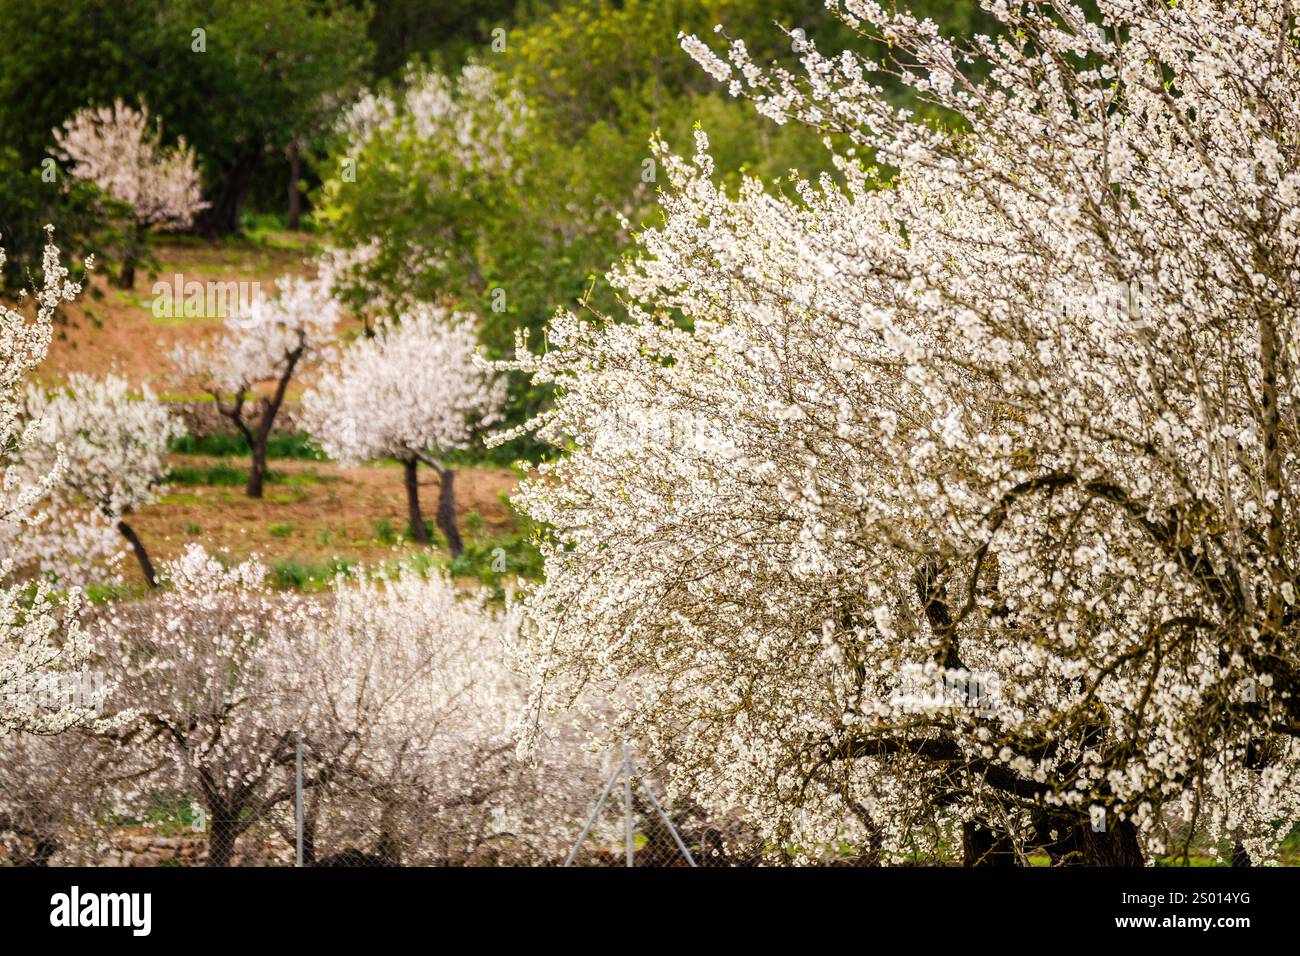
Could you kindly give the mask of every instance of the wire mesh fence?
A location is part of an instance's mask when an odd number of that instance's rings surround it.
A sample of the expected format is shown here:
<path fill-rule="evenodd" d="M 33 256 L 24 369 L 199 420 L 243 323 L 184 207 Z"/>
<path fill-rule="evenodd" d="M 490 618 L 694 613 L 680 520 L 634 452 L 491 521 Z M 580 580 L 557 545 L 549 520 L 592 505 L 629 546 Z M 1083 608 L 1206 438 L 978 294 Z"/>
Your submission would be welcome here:
<path fill-rule="evenodd" d="M 361 742 L 349 747 L 292 733 L 278 744 L 274 764 L 246 791 L 225 781 L 202 792 L 149 791 L 120 808 L 103 802 L 103 793 L 58 801 L 58 778 L 23 801 L 9 801 L 10 813 L 0 820 L 0 866 L 424 867 L 491 866 L 685 867 L 754 864 L 759 857 L 736 852 L 735 827 L 688 801 L 669 802 L 629 748 L 583 762 L 540 755 L 540 764 L 520 761 L 507 741 L 483 746 L 468 759 L 442 765 L 422 754 L 376 761 Z M 70 747 L 62 756 L 69 774 L 85 769 L 95 756 L 94 748 Z"/>

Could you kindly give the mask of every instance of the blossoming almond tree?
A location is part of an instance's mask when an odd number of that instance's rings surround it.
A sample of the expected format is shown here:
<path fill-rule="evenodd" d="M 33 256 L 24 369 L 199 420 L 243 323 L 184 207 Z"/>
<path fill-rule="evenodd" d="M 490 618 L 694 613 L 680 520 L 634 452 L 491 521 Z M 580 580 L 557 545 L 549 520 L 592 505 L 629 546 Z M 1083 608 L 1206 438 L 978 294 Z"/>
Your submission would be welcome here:
<path fill-rule="evenodd" d="M 336 581 L 333 590 L 311 598 L 270 590 L 263 566 L 254 559 L 231 568 L 194 545 L 182 557 L 165 565 L 162 576 L 173 588 L 164 598 L 111 607 L 98 624 L 111 644 L 121 695 L 134 706 L 133 723 L 109 736 L 118 746 L 116 803 L 127 809 L 161 788 L 197 796 L 207 817 L 210 866 L 229 865 L 244 833 L 280 830 L 292 844 L 294 829 L 286 814 L 294 794 L 295 749 L 301 739 L 304 773 L 304 858 L 309 865 L 363 859 L 391 864 L 456 864 L 496 857 L 537 862 L 558 856 L 599 782 L 598 767 L 585 764 L 580 748 L 543 748 L 540 761 L 517 759 L 512 730 L 527 691 L 508 665 L 517 617 L 489 606 L 484 595 L 463 593 L 450 578 L 407 571 Z M 61 842 L 57 827 L 39 832 L 48 845 Z"/>
<path fill-rule="evenodd" d="M 343 859 L 348 853 L 388 865 L 460 865 L 491 860 L 534 863 L 561 858 L 579 829 L 581 812 L 600 786 L 597 766 L 575 745 L 558 757 L 554 748 L 544 748 L 541 761 L 519 759 L 512 730 L 527 689 L 507 665 L 518 615 L 493 609 L 483 593 L 467 593 L 445 575 L 403 571 L 340 583 L 328 598 L 328 606 L 303 629 L 285 666 L 290 695 L 307 703 L 302 725 L 306 777 L 312 784 L 305 797 L 304 856 L 308 864 Z"/>
<path fill-rule="evenodd" d="M 267 445 L 293 376 L 321 352 L 332 339 L 340 314 L 337 304 L 321 280 L 284 276 L 277 280 L 275 298 L 258 297 L 225 321 L 225 332 L 213 342 L 200 347 L 178 347 L 171 356 L 179 372 L 197 381 L 213 398 L 220 413 L 229 419 L 251 449 L 251 468 L 246 492 L 250 498 L 262 498 L 267 467 Z"/>
<path fill-rule="evenodd" d="M 168 443 L 183 431 L 180 422 L 146 386 L 134 395 L 127 380 L 113 374 L 100 378 L 74 372 L 63 387 L 49 392 L 36 387 L 28 387 L 27 413 L 43 425 L 24 452 L 24 464 L 33 474 L 49 473 L 62 453 L 67 464 L 59 472 L 58 486 L 67 507 L 74 508 L 86 501 L 114 526 L 132 547 L 147 584 L 156 586 L 156 574 L 144 544 L 125 518 L 135 510 L 151 502 L 165 478 Z"/>
<path fill-rule="evenodd" d="M 46 581 L 39 581 L 34 592 L 19 582 L 0 585 L 0 735 L 16 732 L 57 733 L 91 717 L 91 709 L 74 699 L 46 707 L 51 682 L 76 678 L 85 672 L 93 649 L 79 622 L 80 592 L 74 586 L 61 601 Z M 20 523 L 57 480 L 64 462 L 57 462 L 51 473 L 29 480 L 14 458 L 29 444 L 39 424 L 23 420 L 22 387 L 30 372 L 45 358 L 49 346 L 53 316 L 60 303 L 73 299 L 81 288 L 68 279 L 68 270 L 61 263 L 50 230 L 43 257 L 43 286 L 35 295 L 36 313 L 33 321 L 17 309 L 0 305 L 0 448 L 5 490 L 0 521 L 11 526 Z M 0 569 L 7 577 L 13 566 L 7 556 Z M 5 254 L 0 248 L 0 266 Z"/>
<path fill-rule="evenodd" d="M 191 225 L 195 215 L 209 205 L 201 200 L 202 185 L 194 151 L 181 139 L 174 148 L 163 147 L 161 123 L 151 124 L 147 107 L 136 110 L 119 99 L 110 107 L 88 107 L 79 111 L 53 132 L 59 157 L 70 162 L 73 177 L 91 182 L 131 210 L 130 234 L 118 282 L 123 288 L 133 288 L 144 232 L 152 229 L 163 230 L 184 229 Z"/>
<path fill-rule="evenodd" d="M 454 557 L 464 551 L 456 518 L 453 469 L 444 461 L 446 452 L 467 447 L 479 431 L 497 422 L 504 397 L 504 382 L 475 365 L 476 343 L 473 320 L 431 305 L 417 304 L 396 324 L 383 324 L 374 336 L 362 338 L 341 351 L 302 398 L 301 416 L 304 425 L 330 456 L 347 463 L 387 457 L 398 458 L 404 465 L 411 533 L 418 543 L 430 542 L 419 503 L 418 466 L 423 462 L 436 472 L 440 488 L 436 520 Z"/>
<path fill-rule="evenodd" d="M 116 567 L 125 553 L 123 538 L 113 522 L 101 512 L 83 501 L 71 501 L 56 488 L 18 521 L 0 523 L 0 546 L 8 556 L 16 574 L 26 577 L 39 576 L 64 586 L 99 579 Z M 8 510 L 8 506 L 0 503 L 0 509 Z M 21 468 L 29 474 L 31 468 Z"/>
<path fill-rule="evenodd" d="M 306 613 L 303 600 L 273 593 L 266 583 L 266 569 L 255 559 L 230 567 L 193 545 L 179 559 L 165 564 L 162 575 L 171 589 L 157 600 L 113 606 L 100 624 L 121 694 L 135 709 L 134 722 L 116 735 L 124 779 L 137 779 L 141 786 L 169 783 L 201 801 L 208 820 L 210 866 L 229 866 L 240 835 L 262 822 L 274 805 L 291 798 L 275 770 L 293 760 L 293 734 L 301 701 L 278 694 L 279 661 Z M 133 794 L 125 791 L 119 799 L 129 804 Z"/>
<path fill-rule="evenodd" d="M 552 325 L 550 354 L 517 363 L 562 390 L 539 433 L 573 451 L 523 487 L 523 510 L 555 528 L 543 583 L 528 600 L 533 707 L 563 706 L 581 686 L 619 687 L 624 704 L 610 732 L 635 736 L 675 768 L 674 787 L 700 789 L 748 808 L 773 839 L 810 847 L 847 836 L 888 855 L 931 850 L 955 827 L 968 863 L 1015 862 L 1041 850 L 1055 861 L 1133 864 L 1168 849 L 1169 822 L 1236 843 L 1236 860 L 1267 858 L 1300 814 L 1294 430 L 1300 182 L 1297 23 L 1287 4 L 1101 0 L 1102 26 L 1068 3 L 991 6 L 1012 39 L 948 42 L 928 23 L 856 0 L 837 5 L 843 18 L 891 52 L 886 62 L 807 49 L 804 75 L 756 68 L 737 41 L 724 59 L 695 37 L 682 42 L 712 73 L 777 121 L 807 121 L 853 144 L 837 158 L 839 174 L 779 198 L 751 180 L 735 196 L 715 186 L 705 138 L 693 163 L 662 157 L 671 179 L 663 226 L 640 237 L 645 254 L 614 277 L 635 302 L 627 323 L 594 325 L 563 315 Z M 957 120 L 960 134 L 915 121 L 872 81 L 888 71 Z M 884 181 L 856 155 L 865 149 L 896 171 Z"/>
<path fill-rule="evenodd" d="M 112 795 L 111 785 L 117 768 L 113 749 L 103 738 L 83 727 L 56 734 L 19 732 L 6 735 L 0 745 L 0 834 L 4 835 L 10 863 L 23 866 L 47 866 L 55 863 L 89 865 L 97 859 L 103 834 L 95 825 Z M 103 727 L 116 727 L 115 719 L 102 722 Z"/>

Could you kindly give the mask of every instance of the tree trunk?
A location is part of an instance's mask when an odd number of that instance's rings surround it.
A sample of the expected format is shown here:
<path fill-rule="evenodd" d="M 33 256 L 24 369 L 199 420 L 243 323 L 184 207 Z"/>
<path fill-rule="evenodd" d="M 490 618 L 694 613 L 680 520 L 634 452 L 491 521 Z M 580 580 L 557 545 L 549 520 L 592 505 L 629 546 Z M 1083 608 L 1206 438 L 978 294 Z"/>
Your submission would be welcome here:
<path fill-rule="evenodd" d="M 249 444 L 252 457 L 249 481 L 246 491 L 248 497 L 261 499 L 267 470 L 267 450 L 275 419 L 284 401 L 288 385 L 306 348 L 304 336 L 300 332 L 298 346 L 286 355 L 284 368 L 277 383 L 273 396 L 261 398 L 257 429 L 242 429 Z"/>
<path fill-rule="evenodd" d="M 120 270 L 114 281 L 119 288 L 126 289 L 133 289 L 135 285 L 137 264 L 141 256 L 143 249 L 141 237 L 141 227 L 139 223 L 133 220 L 126 225 L 125 242 Z"/>
<path fill-rule="evenodd" d="M 297 231 L 300 227 L 302 199 L 299 187 L 299 183 L 301 176 L 301 155 L 298 142 L 290 143 L 288 151 L 288 156 L 290 168 L 288 188 L 288 214 L 287 229 Z"/>
<path fill-rule="evenodd" d="M 31 854 L 20 861 L 19 865 L 37 868 L 48 868 L 52 859 L 60 848 L 60 844 L 57 840 L 47 837 L 36 837 Z"/>
<path fill-rule="evenodd" d="M 1129 820 L 1114 821 L 1105 831 L 1094 831 L 1089 822 L 1085 821 L 1069 826 L 1058 841 L 1045 847 L 1054 865 L 1077 866 L 1142 867 L 1144 863 L 1136 829 Z"/>
<path fill-rule="evenodd" d="M 236 822 L 226 817 L 215 817 L 210 821 L 209 832 L 209 849 L 206 867 L 227 867 L 231 865 L 237 840 L 240 832 Z"/>
<path fill-rule="evenodd" d="M 157 580 L 154 567 L 142 542 L 132 527 L 123 520 L 119 519 L 117 523 L 117 528 L 130 544 L 138 561 L 147 583 L 151 588 L 157 586 Z"/>
<path fill-rule="evenodd" d="M 1113 866 L 1142 867 L 1144 863 L 1135 827 L 1128 821 L 1119 821 L 1104 832 L 1094 832 L 1091 827 L 1081 828 L 1082 834 L 1083 864 L 1091 866 Z"/>
<path fill-rule="evenodd" d="M 445 468 L 438 472 L 440 487 L 436 521 L 448 544 L 450 553 L 453 558 L 459 557 L 465 551 L 458 528 L 455 501 L 454 482 L 455 472 L 450 468 Z"/>
<path fill-rule="evenodd" d="M 418 478 L 418 460 L 414 457 L 410 457 L 404 460 L 405 482 L 408 501 L 408 516 L 411 537 L 418 543 L 426 545 L 430 543 L 430 538 L 422 516 L 419 499 Z"/>
<path fill-rule="evenodd" d="M 1017 865 L 1016 855 L 1010 841 L 1005 834 L 987 827 L 978 822 L 969 821 L 962 824 L 963 867 L 1012 867 Z"/>
<path fill-rule="evenodd" d="M 211 237 L 228 235 L 240 232 L 243 206 L 251 188 L 260 157 L 260 151 L 252 151 L 239 157 L 226 173 L 219 194 L 211 206 L 201 213 L 196 221 L 196 231 Z"/>
<path fill-rule="evenodd" d="M 251 449 L 252 456 L 249 479 L 246 489 L 246 496 L 259 499 L 263 497 L 265 477 L 267 466 L 267 441 L 269 436 L 263 435 L 260 428 L 255 434 Z"/>
<path fill-rule="evenodd" d="M 1251 867 L 1253 864 L 1241 841 L 1237 840 L 1234 843 L 1231 860 L 1232 867 Z"/>

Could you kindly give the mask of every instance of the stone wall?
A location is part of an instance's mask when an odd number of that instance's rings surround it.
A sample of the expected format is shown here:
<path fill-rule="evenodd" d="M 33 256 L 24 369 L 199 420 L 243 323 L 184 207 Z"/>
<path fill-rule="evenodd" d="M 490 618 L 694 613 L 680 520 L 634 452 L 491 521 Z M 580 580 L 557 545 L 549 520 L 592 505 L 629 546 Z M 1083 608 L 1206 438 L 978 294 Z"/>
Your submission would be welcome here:
<path fill-rule="evenodd" d="M 112 832 L 96 831 L 92 839 L 74 840 L 53 855 L 49 862 L 50 866 L 102 866 L 125 867 L 176 866 L 205 866 L 208 854 L 208 842 L 205 833 L 170 835 L 145 832 L 134 830 Z M 244 834 L 238 841 L 232 862 L 232 866 L 293 866 L 295 859 L 294 850 L 279 836 Z M 0 839 L 0 866 L 21 864 L 24 850 L 15 846 L 12 837 Z"/>
<path fill-rule="evenodd" d="M 99 865 L 140 867 L 155 866 L 206 866 L 208 852 L 207 837 L 201 834 L 170 836 L 136 834 L 116 837 L 101 858 Z M 279 837 L 261 839 L 248 835 L 238 841 L 232 862 L 232 866 L 288 866 L 294 863 L 295 852 Z"/>

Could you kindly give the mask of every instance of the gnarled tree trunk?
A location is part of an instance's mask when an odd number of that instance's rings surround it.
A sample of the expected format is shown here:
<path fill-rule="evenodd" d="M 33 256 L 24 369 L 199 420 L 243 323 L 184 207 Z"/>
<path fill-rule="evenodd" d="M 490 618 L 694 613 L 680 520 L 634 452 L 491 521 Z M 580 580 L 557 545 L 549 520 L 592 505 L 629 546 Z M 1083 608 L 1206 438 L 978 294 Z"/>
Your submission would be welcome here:
<path fill-rule="evenodd" d="M 417 543 L 426 545 L 430 543 L 430 537 L 423 518 L 419 499 L 418 476 L 418 459 L 413 456 L 404 459 L 405 482 L 408 504 L 408 520 L 410 527 L 410 534 Z"/>
<path fill-rule="evenodd" d="M 219 192 L 211 206 L 200 214 L 196 222 L 196 230 L 208 236 L 215 237 L 233 234 L 240 231 L 243 206 L 251 189 L 260 156 L 260 150 L 250 151 L 238 158 L 226 173 Z"/>
<path fill-rule="evenodd" d="M 963 867 L 1012 867 L 1017 865 L 1017 858 L 1011 842 L 1005 833 L 987 827 L 976 821 L 963 822 L 962 833 Z"/>
<path fill-rule="evenodd" d="M 1105 830 L 1095 831 L 1088 821 L 1082 821 L 1058 830 L 1059 840 L 1044 845 L 1053 865 L 1076 866 L 1141 867 L 1144 862 L 1135 826 L 1128 820 L 1109 821 Z"/>

